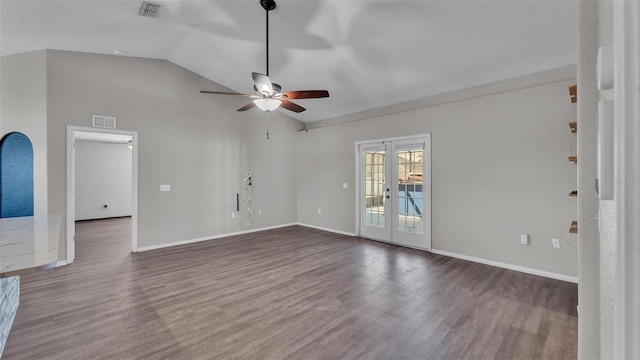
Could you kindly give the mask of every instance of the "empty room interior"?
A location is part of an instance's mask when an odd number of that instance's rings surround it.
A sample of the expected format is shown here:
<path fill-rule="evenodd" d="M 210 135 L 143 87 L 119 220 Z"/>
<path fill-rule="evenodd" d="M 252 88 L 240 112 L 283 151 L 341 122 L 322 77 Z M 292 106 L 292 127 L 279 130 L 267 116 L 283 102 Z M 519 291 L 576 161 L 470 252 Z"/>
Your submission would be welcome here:
<path fill-rule="evenodd" d="M 639 357 L 640 301 L 637 234 L 637 149 L 638 89 L 623 80 L 638 78 L 638 3 L 634 1 L 469 1 L 183 0 L 121 1 L 1 0 L 0 5 L 0 214 L 0 358 L 11 359 L 602 359 Z"/>

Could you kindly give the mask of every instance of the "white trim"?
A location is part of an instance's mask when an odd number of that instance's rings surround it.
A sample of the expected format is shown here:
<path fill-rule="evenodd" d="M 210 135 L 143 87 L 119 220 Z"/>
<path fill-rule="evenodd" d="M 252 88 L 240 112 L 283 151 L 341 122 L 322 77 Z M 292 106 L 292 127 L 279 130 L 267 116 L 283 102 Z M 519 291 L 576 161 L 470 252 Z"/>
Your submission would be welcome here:
<path fill-rule="evenodd" d="M 433 250 L 422 247 L 409 245 L 390 241 L 386 241 L 386 240 L 369 237 L 358 236 L 358 238 L 382 243 L 390 245 L 394 245 L 400 247 L 418 250 L 426 252 L 433 252 L 431 251 Z"/>
<path fill-rule="evenodd" d="M 357 150 L 360 145 L 365 145 L 378 142 L 382 143 L 383 142 L 400 141 L 407 140 L 422 139 L 426 137 L 429 137 L 431 133 L 420 133 L 422 134 L 417 134 L 402 136 L 393 137 L 376 139 L 356 141 L 355 144 Z"/>
<path fill-rule="evenodd" d="M 132 222 L 131 220 L 132 231 L 131 248 L 132 252 L 138 252 L 139 242 L 138 202 L 139 172 L 139 144 L 138 135 L 137 131 L 132 133 L 132 204 Z"/>
<path fill-rule="evenodd" d="M 68 125 L 66 136 L 67 138 L 66 149 L 66 225 L 65 229 L 66 235 L 66 263 L 72 263 L 75 257 L 74 237 L 75 233 L 75 227 L 74 223 L 75 219 L 75 150 L 75 134 L 73 129 Z"/>
<path fill-rule="evenodd" d="M 575 283 L 578 283 L 578 278 L 574 276 L 565 275 L 527 267 L 523 266 L 510 264 L 487 259 L 481 258 L 434 249 L 431 249 L 432 253 L 460 259 L 488 265 L 521 272 L 544 277 Z"/>
<path fill-rule="evenodd" d="M 221 234 L 202 237 L 191 239 L 183 240 L 160 244 L 147 246 L 138 247 L 138 252 L 142 252 L 147 251 L 183 245 L 212 240 L 233 236 L 246 234 L 263 231 L 281 228 L 285 227 L 299 225 L 296 223 L 287 223 L 289 224 L 284 224 L 272 226 L 240 231 Z"/>
<path fill-rule="evenodd" d="M 361 158 L 360 149 L 360 145 L 357 141 L 355 144 L 355 185 L 354 189 L 355 193 L 355 204 L 354 208 L 355 212 L 355 234 L 356 236 L 361 233 L 361 229 L 360 224 L 361 221 L 360 216 L 360 184 L 361 172 L 360 168 L 361 164 L 360 156 Z"/>
<path fill-rule="evenodd" d="M 614 357 L 620 359 L 640 359 L 640 272 L 640 201 L 640 34 L 640 4 L 636 1 L 615 1 L 613 17 L 614 31 L 614 84 L 615 88 L 614 103 L 614 199 L 616 203 L 616 251 L 614 325 Z"/>
<path fill-rule="evenodd" d="M 64 266 L 68 265 L 67 261 L 63 260 L 59 261 L 58 260 L 55 266 L 56 267 Z"/>
<path fill-rule="evenodd" d="M 97 128 L 72 125 L 67 125 L 67 143 L 66 150 L 67 154 L 66 173 L 67 174 L 66 183 L 66 263 L 71 264 L 75 257 L 74 235 L 75 231 L 75 199 L 74 195 L 75 191 L 75 152 L 74 145 L 76 132 L 88 132 L 127 135 L 132 136 L 132 216 L 131 251 L 136 253 L 138 250 L 138 181 L 138 131 L 133 131 Z"/>
<path fill-rule="evenodd" d="M 155 245 L 139 247 L 137 251 L 141 252 L 176 246 L 196 243 L 211 240 L 275 229 L 293 226 L 301 226 L 351 237 L 357 237 L 354 233 L 328 228 L 297 222 L 253 229 L 234 232 L 203 237 Z M 460 259 L 488 265 L 540 276 L 575 283 L 579 282 L 577 277 L 515 265 L 450 252 L 432 249 L 431 253 Z M 366 239 L 368 240 L 425 251 L 430 251 L 426 249 L 401 245 L 373 239 Z"/>
<path fill-rule="evenodd" d="M 301 226 L 315 229 L 329 232 L 343 235 L 351 237 L 355 237 L 356 235 L 355 233 L 338 230 L 319 226 L 302 223 L 297 222 L 297 225 Z"/>
<path fill-rule="evenodd" d="M 337 125 L 359 121 L 365 121 L 369 119 L 426 108 L 437 106 L 499 94 L 560 82 L 567 80 L 576 80 L 576 65 L 569 65 L 563 67 L 539 72 L 486 84 L 484 84 L 418 99 L 357 112 L 345 115 L 341 115 L 324 120 L 311 122 L 306 124 L 306 130 L 308 131 L 324 127 Z"/>

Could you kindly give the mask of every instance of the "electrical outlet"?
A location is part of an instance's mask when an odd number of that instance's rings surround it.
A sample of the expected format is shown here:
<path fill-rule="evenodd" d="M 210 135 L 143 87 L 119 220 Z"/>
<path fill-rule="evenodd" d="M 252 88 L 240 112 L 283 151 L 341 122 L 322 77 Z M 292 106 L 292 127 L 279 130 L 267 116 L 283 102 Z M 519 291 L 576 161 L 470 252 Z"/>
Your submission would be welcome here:
<path fill-rule="evenodd" d="M 529 245 L 529 235 L 525 234 L 522 234 L 520 240 L 522 245 Z"/>
<path fill-rule="evenodd" d="M 245 222 L 245 227 L 249 227 L 250 226 L 250 222 L 248 221 Z"/>
<path fill-rule="evenodd" d="M 317 214 L 322 214 L 322 209 L 320 208 L 318 208 L 317 212 L 319 213 Z"/>
<path fill-rule="evenodd" d="M 560 240 L 556 238 L 552 238 L 551 241 L 552 239 L 552 246 L 555 248 L 560 248 Z"/>
<path fill-rule="evenodd" d="M 236 216 L 235 212 L 232 212 L 231 215 L 232 218 L 235 218 L 235 214 Z"/>

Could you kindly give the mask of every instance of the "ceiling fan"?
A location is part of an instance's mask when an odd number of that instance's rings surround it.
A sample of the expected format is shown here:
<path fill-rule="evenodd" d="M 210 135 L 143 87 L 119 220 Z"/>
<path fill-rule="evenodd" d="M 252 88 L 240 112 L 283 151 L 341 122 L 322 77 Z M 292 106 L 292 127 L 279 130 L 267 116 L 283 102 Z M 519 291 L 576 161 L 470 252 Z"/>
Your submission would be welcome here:
<path fill-rule="evenodd" d="M 236 111 L 245 111 L 257 106 L 259 108 L 264 111 L 271 111 L 275 110 L 279 107 L 298 113 L 305 111 L 305 108 L 288 100 L 291 99 L 303 99 L 322 98 L 329 97 L 329 92 L 326 90 L 308 90 L 288 91 L 282 92 L 280 84 L 272 83 L 269 77 L 269 12 L 277 7 L 274 0 L 260 0 L 261 6 L 265 9 L 266 15 L 266 74 L 253 72 L 252 76 L 254 83 L 254 89 L 257 94 L 246 94 L 226 92 L 208 91 L 199 91 L 202 93 L 241 96 L 249 97 L 254 100 Z"/>

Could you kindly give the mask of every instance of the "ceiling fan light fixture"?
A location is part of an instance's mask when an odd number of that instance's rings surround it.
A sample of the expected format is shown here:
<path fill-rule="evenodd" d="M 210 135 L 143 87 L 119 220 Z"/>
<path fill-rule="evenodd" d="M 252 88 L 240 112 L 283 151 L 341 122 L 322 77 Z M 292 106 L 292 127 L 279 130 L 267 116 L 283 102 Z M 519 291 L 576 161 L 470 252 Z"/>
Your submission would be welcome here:
<path fill-rule="evenodd" d="M 253 100 L 253 101 L 257 107 L 263 111 L 269 112 L 275 110 L 281 105 L 281 101 L 276 99 L 270 98 L 259 98 L 261 99 L 257 99 Z"/>

